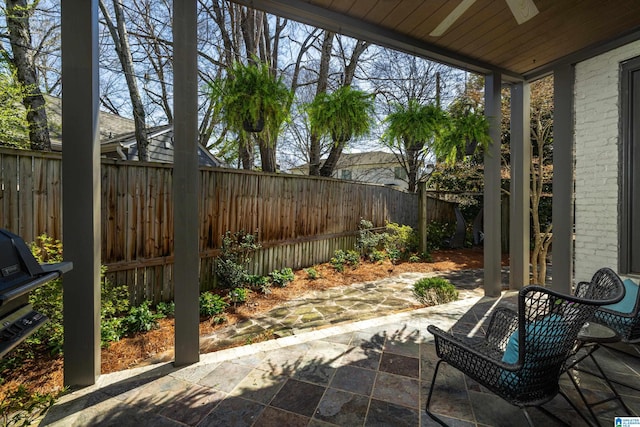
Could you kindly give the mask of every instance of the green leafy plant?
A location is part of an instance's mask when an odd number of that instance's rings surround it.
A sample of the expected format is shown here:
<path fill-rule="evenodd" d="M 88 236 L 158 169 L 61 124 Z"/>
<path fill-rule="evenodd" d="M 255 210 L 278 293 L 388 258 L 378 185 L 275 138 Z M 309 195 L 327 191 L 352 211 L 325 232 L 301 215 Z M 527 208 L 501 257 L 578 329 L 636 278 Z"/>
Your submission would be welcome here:
<path fill-rule="evenodd" d="M 0 62 L 0 145 L 6 145 L 17 148 L 29 148 L 29 137 L 28 124 L 25 111 L 15 106 L 21 104 L 24 96 L 28 95 L 29 90 L 29 86 L 25 87 L 19 83 L 15 71 L 13 71 L 5 59 Z"/>
<path fill-rule="evenodd" d="M 350 86 L 343 86 L 331 93 L 324 92 L 317 95 L 313 102 L 306 106 L 311 129 L 319 135 L 329 135 L 334 142 L 346 142 L 353 136 L 364 136 L 368 133 L 373 123 L 374 105 L 373 96 Z"/>
<path fill-rule="evenodd" d="M 416 263 L 421 261 L 421 256 L 420 256 L 417 254 L 412 254 L 409 258 L 409 262 L 414 263 Z"/>
<path fill-rule="evenodd" d="M 111 343 L 118 341 L 125 335 L 127 331 L 127 327 L 125 324 L 125 318 L 121 317 L 110 317 L 101 319 L 101 348 L 108 348 Z"/>
<path fill-rule="evenodd" d="M 489 134 L 489 121 L 483 113 L 475 111 L 465 111 L 452 117 L 451 125 L 442 138 L 436 141 L 434 145 L 434 150 L 437 157 L 444 160 L 448 164 L 453 164 L 465 155 L 472 155 L 477 153 L 486 151 L 493 142 Z"/>
<path fill-rule="evenodd" d="M 224 312 L 229 305 L 227 302 L 218 295 L 210 292 L 204 292 L 200 294 L 199 301 L 200 315 L 210 317 L 218 315 Z"/>
<path fill-rule="evenodd" d="M 361 256 L 373 262 L 378 261 L 377 256 L 371 256 L 375 250 L 376 251 L 382 248 L 383 243 L 387 237 L 385 233 L 380 233 L 373 231 L 373 222 L 361 218 L 358 229 L 358 234 L 355 247 L 360 252 Z"/>
<path fill-rule="evenodd" d="M 223 120 L 230 128 L 239 133 L 249 130 L 256 131 L 260 128 L 259 124 L 263 124 L 265 129 L 274 136 L 282 124 L 288 117 L 293 94 L 283 82 L 281 78 L 276 78 L 274 72 L 267 63 L 262 62 L 254 56 L 248 64 L 237 61 L 228 69 L 226 78 L 216 81 L 211 87 L 210 93 L 221 110 Z"/>
<path fill-rule="evenodd" d="M 410 98 L 406 106 L 399 104 L 392 106 L 392 111 L 383 121 L 388 126 L 382 137 L 385 144 L 395 153 L 400 153 L 404 160 L 402 165 L 407 172 L 408 192 L 414 192 L 419 179 L 420 169 L 424 166 L 425 158 L 428 151 L 424 148 L 433 144 L 435 140 L 441 138 L 450 123 L 450 116 L 438 106 L 431 104 L 421 104 L 416 98 Z"/>
<path fill-rule="evenodd" d="M 221 252 L 215 263 L 215 271 L 220 281 L 221 286 L 225 288 L 233 288 L 242 287 L 249 282 L 249 276 L 248 267 L 253 257 L 253 255 L 261 246 L 257 240 L 257 234 L 246 233 L 245 231 L 240 231 L 233 233 L 227 231 L 223 237 L 222 242 Z"/>
<path fill-rule="evenodd" d="M 446 222 L 440 222 L 434 221 L 427 224 L 427 251 L 430 252 L 437 250 L 441 248 L 445 239 L 453 235 L 455 231 L 455 224 L 451 224 Z"/>
<path fill-rule="evenodd" d="M 271 291 L 270 286 L 271 288 L 271 283 L 268 277 L 259 275 L 249 275 L 247 281 L 251 289 L 256 290 L 264 294 L 269 294 Z"/>
<path fill-rule="evenodd" d="M 344 251 L 339 249 L 334 252 L 334 256 L 330 260 L 331 265 L 338 271 L 340 272 L 344 271 L 344 266 L 346 265 L 354 267 L 358 265 L 360 260 L 360 257 L 358 252 L 352 250 Z"/>
<path fill-rule="evenodd" d="M 48 409 L 54 404 L 56 400 L 62 393 L 67 391 L 67 388 L 55 393 L 41 393 L 37 392 L 33 393 L 29 392 L 24 385 L 19 385 L 17 388 L 10 391 L 4 396 L 0 402 L 0 417 L 3 426 L 26 426 L 31 425 L 38 420 L 39 417 L 45 414 Z"/>
<path fill-rule="evenodd" d="M 458 292 L 453 285 L 446 279 L 438 277 L 430 277 L 428 278 L 424 278 L 414 283 L 413 290 L 413 294 L 420 303 L 430 306 L 454 301 L 458 299 Z"/>
<path fill-rule="evenodd" d="M 30 293 L 29 300 L 35 310 L 47 316 L 50 320 L 26 340 L 26 345 L 19 348 L 16 363 L 24 357 L 29 357 L 33 346 L 46 345 L 52 354 L 62 354 L 64 331 L 63 327 L 62 282 L 61 278 L 49 282 Z M 129 294 L 127 285 L 114 285 L 104 277 L 105 268 L 101 267 L 101 272 L 103 279 L 101 283 L 101 345 L 106 346 L 109 342 L 116 341 L 127 331 L 121 320 L 114 320 L 129 310 Z M 61 242 L 43 233 L 29 246 L 37 261 L 41 263 L 55 263 L 63 260 L 63 250 Z"/>
<path fill-rule="evenodd" d="M 228 294 L 228 297 L 231 302 L 235 304 L 242 304 L 246 302 L 248 298 L 249 294 L 249 290 L 245 288 L 235 288 L 231 290 L 230 290 Z"/>
<path fill-rule="evenodd" d="M 127 324 L 122 316 L 129 311 L 129 291 L 126 285 L 115 286 L 103 276 L 101 288 L 101 347 L 108 347 L 110 343 L 118 340 L 127 333 Z M 105 268 L 102 267 L 102 272 L 104 276 Z"/>
<path fill-rule="evenodd" d="M 275 270 L 269 274 L 272 283 L 279 287 L 286 287 L 287 284 L 295 279 L 295 277 L 292 269 L 287 267 L 280 270 Z"/>
<path fill-rule="evenodd" d="M 402 260 L 406 260 L 418 250 L 419 242 L 417 234 L 410 226 L 393 223 L 387 223 L 386 228 L 386 238 L 384 242 L 385 249 L 393 263 Z"/>
<path fill-rule="evenodd" d="M 125 326 L 128 333 L 147 332 L 158 327 L 158 323 L 157 320 L 163 316 L 154 313 L 150 308 L 150 301 L 144 301 L 139 306 L 130 308 L 129 313 L 124 319 Z"/>
<path fill-rule="evenodd" d="M 164 316 L 165 317 L 174 317 L 175 315 L 175 305 L 174 301 L 169 301 L 171 302 L 159 302 L 156 306 L 156 312 Z"/>
<path fill-rule="evenodd" d="M 317 269 L 313 267 L 309 267 L 309 268 L 304 269 L 305 273 L 307 274 L 308 278 L 312 280 L 318 280 L 316 279 L 320 278 L 320 274 Z"/>

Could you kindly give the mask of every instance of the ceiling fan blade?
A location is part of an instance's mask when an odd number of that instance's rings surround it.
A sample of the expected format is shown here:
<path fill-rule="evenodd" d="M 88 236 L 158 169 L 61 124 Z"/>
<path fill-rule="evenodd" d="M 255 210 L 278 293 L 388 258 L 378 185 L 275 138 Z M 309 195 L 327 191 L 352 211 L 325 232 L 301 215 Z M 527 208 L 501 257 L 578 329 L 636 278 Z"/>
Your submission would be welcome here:
<path fill-rule="evenodd" d="M 539 13 L 539 12 L 533 0 L 505 0 L 518 24 L 521 24 L 527 21 Z"/>
<path fill-rule="evenodd" d="M 460 4 L 430 33 L 430 36 L 438 37 L 445 33 L 454 22 L 468 9 L 474 4 L 476 0 L 462 0 Z"/>

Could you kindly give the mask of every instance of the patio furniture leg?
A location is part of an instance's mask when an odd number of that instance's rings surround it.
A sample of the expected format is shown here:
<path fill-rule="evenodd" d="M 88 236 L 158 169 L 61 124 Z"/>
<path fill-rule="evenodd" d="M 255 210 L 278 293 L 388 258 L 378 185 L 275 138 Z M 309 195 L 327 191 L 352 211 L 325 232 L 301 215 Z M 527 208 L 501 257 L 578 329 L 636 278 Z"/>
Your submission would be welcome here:
<path fill-rule="evenodd" d="M 435 384 L 436 376 L 437 376 L 440 365 L 443 361 L 441 358 L 437 363 L 433 375 L 429 392 L 427 399 L 425 410 L 428 416 L 441 425 L 447 427 L 448 425 L 429 410 L 431 400 Z"/>

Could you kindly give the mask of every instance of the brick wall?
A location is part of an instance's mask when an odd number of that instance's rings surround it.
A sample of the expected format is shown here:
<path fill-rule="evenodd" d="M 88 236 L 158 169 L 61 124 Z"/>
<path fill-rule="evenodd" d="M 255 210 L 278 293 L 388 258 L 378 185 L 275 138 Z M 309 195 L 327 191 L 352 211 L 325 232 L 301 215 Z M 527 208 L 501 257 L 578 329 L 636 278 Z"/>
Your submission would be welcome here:
<path fill-rule="evenodd" d="M 599 267 L 608 266 L 616 270 L 618 266 L 619 246 L 618 232 L 619 210 L 618 200 L 619 192 L 619 66 L 620 62 L 640 55 L 640 40 L 575 65 L 575 102 L 576 186 L 575 214 L 576 230 L 575 253 L 575 281 L 588 280 Z"/>

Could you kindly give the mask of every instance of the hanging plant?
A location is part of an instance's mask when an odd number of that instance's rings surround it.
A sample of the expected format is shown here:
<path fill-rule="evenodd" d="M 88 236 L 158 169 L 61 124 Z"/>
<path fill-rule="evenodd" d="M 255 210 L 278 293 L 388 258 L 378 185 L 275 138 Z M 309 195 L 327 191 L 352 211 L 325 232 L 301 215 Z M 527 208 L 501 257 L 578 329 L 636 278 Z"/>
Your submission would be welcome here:
<path fill-rule="evenodd" d="M 373 123 L 374 105 L 374 96 L 348 86 L 343 86 L 332 93 L 320 93 L 306 108 L 311 129 L 319 135 L 326 135 L 331 137 L 334 143 L 345 143 L 353 137 L 359 137 L 368 134 Z"/>
<path fill-rule="evenodd" d="M 282 124 L 288 117 L 293 95 L 281 79 L 274 77 L 268 65 L 254 57 L 252 64 L 234 63 L 229 70 L 226 78 L 218 80 L 211 85 L 211 94 L 217 102 L 224 122 L 233 130 L 237 132 L 262 132 L 266 127 L 274 136 Z"/>
<path fill-rule="evenodd" d="M 406 107 L 403 105 L 397 105 L 393 107 L 393 111 L 384 120 L 387 125 L 387 129 L 383 135 L 383 139 L 393 146 L 404 146 L 405 149 L 421 149 L 428 143 L 442 135 L 449 122 L 449 118 L 446 112 L 432 104 L 422 105 L 415 99 L 410 99 Z"/>
<path fill-rule="evenodd" d="M 450 164 L 455 163 L 462 155 L 472 155 L 486 151 L 492 143 L 492 139 L 489 135 L 489 122 L 484 114 L 473 111 L 462 114 L 452 118 L 449 128 L 441 139 L 434 148 L 437 157 Z"/>

